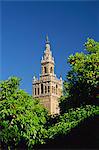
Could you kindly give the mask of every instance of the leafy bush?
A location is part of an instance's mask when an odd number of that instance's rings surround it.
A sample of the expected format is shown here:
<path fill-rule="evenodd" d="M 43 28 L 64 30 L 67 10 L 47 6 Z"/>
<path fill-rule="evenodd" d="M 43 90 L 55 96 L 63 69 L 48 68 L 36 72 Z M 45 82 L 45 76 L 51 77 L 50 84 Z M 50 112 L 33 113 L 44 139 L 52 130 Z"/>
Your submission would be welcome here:
<path fill-rule="evenodd" d="M 86 107 L 83 107 L 75 109 L 70 109 L 69 112 L 64 114 L 65 115 L 60 116 L 59 121 L 58 123 L 57 123 L 53 126 L 48 129 L 48 138 L 51 139 L 58 135 L 65 135 L 69 132 L 70 132 L 72 128 L 76 127 L 79 123 L 85 119 L 95 115 L 99 115 L 99 106 L 94 106 L 96 105 L 90 106 L 92 105 L 86 105 Z"/>
<path fill-rule="evenodd" d="M 38 100 L 34 99 L 28 94 L 22 90 L 18 88 L 20 80 L 21 79 L 15 78 L 17 77 L 12 77 L 7 80 L 0 83 L 0 140 L 4 146 L 5 143 L 8 146 L 16 146 L 23 141 L 24 141 L 24 144 L 29 146 L 32 145 L 39 143 L 43 143 L 43 137 L 45 133 L 44 125 L 45 125 L 47 117 L 47 111 L 40 105 Z"/>

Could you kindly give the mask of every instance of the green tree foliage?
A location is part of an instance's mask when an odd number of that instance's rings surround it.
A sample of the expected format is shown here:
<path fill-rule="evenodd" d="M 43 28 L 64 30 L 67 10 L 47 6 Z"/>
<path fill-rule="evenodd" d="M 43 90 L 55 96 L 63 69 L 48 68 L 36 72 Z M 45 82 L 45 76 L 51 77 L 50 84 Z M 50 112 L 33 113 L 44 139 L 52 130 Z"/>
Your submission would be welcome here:
<path fill-rule="evenodd" d="M 70 55 L 68 59 L 68 63 L 70 64 L 71 68 L 72 69 L 68 72 L 67 79 L 64 83 L 64 97 L 63 95 L 60 99 L 60 105 L 61 113 L 63 113 L 70 108 L 75 107 L 80 107 L 81 105 L 92 104 L 98 105 L 99 103 L 99 99 L 98 101 L 99 95 L 98 96 L 99 88 L 99 42 L 96 42 L 92 39 L 88 39 L 86 43 L 85 44 L 86 52 L 85 54 L 81 52 L 82 53 L 77 53 L 74 55 Z"/>
<path fill-rule="evenodd" d="M 24 141 L 24 144 L 28 146 L 30 146 L 39 143 L 43 143 L 43 137 L 45 134 L 45 129 L 44 127 L 46 122 L 47 116 L 47 111 L 40 105 L 38 100 L 34 99 L 28 94 L 22 90 L 20 88 L 19 90 L 20 79 L 15 77 L 12 77 L 5 81 L 2 81 L 0 84 L 0 140 L 2 143 L 2 145 L 12 146 L 16 146 L 20 143 Z"/>
<path fill-rule="evenodd" d="M 68 113 L 65 113 L 59 117 L 59 119 L 58 123 L 57 123 L 53 126 L 48 129 L 48 137 L 49 139 L 53 139 L 58 135 L 64 135 L 68 134 L 71 130 L 71 129 L 75 127 L 81 122 L 90 117 L 95 115 L 99 115 L 99 106 L 94 106 L 96 105 L 90 106 L 92 105 L 87 105 L 84 107 L 82 107 L 74 109 L 69 109 Z"/>

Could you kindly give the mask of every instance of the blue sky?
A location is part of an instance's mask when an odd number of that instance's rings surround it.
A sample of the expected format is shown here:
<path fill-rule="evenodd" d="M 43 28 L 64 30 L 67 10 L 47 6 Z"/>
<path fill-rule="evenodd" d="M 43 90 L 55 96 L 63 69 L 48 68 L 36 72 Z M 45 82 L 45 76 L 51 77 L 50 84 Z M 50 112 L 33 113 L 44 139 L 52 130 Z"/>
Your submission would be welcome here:
<path fill-rule="evenodd" d="M 4 1 L 1 6 L 2 10 L 1 11 L 1 39 L 2 39 L 1 44 L 2 44 L 1 49 L 1 73 L 0 80 L 4 80 L 13 75 L 22 78 L 21 87 L 23 89 L 31 94 L 32 92 L 32 80 L 33 74 L 39 76 L 40 71 L 40 64 L 41 58 L 45 49 L 45 38 L 47 33 L 51 44 L 51 48 L 53 55 L 55 59 L 55 72 L 59 78 L 61 74 L 64 80 L 66 75 L 69 69 L 69 64 L 66 63 L 67 59 L 70 54 L 74 54 L 76 51 L 80 52 L 84 50 L 84 46 L 83 45 L 87 38 L 88 37 L 94 38 L 97 41 L 99 41 L 99 1 L 75 1 L 67 2 L 69 1 L 58 2 L 60 1 L 54 2 L 36 2 L 30 1 L 32 2 L 25 1 L 19 2 Z"/>

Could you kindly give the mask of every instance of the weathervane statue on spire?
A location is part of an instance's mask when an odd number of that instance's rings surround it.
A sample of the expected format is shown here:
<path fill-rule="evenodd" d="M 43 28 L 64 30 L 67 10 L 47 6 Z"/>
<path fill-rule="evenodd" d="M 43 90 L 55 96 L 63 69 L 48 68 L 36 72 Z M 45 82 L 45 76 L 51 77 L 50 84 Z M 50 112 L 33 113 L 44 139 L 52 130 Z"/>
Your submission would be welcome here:
<path fill-rule="evenodd" d="M 46 44 L 47 44 L 51 43 L 49 41 L 48 35 L 46 35 Z"/>

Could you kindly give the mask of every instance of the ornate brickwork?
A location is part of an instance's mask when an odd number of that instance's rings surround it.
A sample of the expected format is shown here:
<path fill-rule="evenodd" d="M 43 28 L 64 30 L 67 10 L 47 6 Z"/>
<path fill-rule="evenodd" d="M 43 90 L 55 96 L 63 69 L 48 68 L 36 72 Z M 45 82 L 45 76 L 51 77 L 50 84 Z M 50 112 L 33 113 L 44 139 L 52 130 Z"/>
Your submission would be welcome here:
<path fill-rule="evenodd" d="M 50 114 L 59 114 L 59 110 L 58 101 L 59 98 L 62 94 L 62 78 L 58 79 L 54 73 L 54 58 L 52 57 L 52 53 L 50 49 L 50 43 L 48 39 L 48 35 L 46 38 L 46 44 L 45 48 L 44 55 L 42 58 L 41 63 L 41 73 L 39 81 L 37 78 L 33 77 L 33 97 L 38 98 L 42 101 L 39 101 L 47 108 Z"/>

